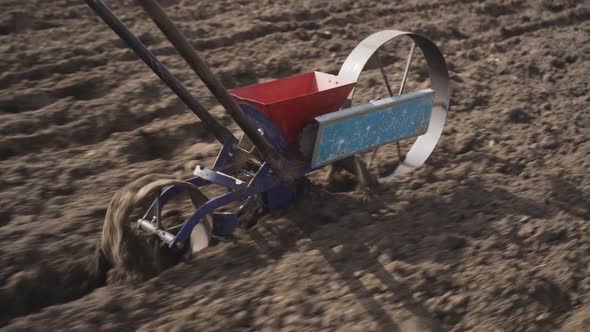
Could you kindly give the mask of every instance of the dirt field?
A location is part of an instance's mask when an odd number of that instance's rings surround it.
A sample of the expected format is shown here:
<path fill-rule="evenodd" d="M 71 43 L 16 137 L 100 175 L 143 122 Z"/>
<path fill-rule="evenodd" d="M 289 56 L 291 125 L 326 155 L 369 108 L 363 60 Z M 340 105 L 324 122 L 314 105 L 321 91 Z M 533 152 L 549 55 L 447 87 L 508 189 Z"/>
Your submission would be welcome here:
<path fill-rule="evenodd" d="M 80 0 L 36 1 L 0 0 L 0 328 L 7 330 L 147 330 L 374 331 L 590 331 L 590 35 L 590 5 L 583 0 L 389 1 L 352 0 L 300 1 L 163 1 L 168 11 L 228 88 L 315 70 L 336 73 L 353 46 L 374 31 L 396 29 L 421 33 L 435 41 L 448 61 L 452 83 L 451 108 L 443 137 L 426 165 L 388 185 L 381 195 L 385 206 L 373 212 L 355 192 L 327 193 L 318 175 L 305 196 L 288 209 L 263 218 L 255 228 L 238 232 L 236 242 L 217 245 L 189 262 L 182 263 L 145 282 L 98 286 L 87 280 L 83 263 L 93 255 L 109 200 L 117 189 L 147 173 L 164 173 L 185 179 L 197 162 L 210 165 L 219 147 L 211 134 Z M 236 127 L 134 1 L 108 1 L 112 9 L 226 126 Z M 403 69 L 402 57 L 390 66 Z"/>

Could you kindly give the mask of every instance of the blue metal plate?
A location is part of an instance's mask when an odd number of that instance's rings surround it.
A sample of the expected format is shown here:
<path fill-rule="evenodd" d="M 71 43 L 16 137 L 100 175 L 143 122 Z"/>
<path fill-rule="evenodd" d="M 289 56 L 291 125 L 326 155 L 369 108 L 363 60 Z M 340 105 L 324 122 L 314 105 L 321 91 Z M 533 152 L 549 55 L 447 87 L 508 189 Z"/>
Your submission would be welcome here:
<path fill-rule="evenodd" d="M 315 118 L 319 125 L 312 161 L 312 167 L 318 167 L 355 154 L 366 151 L 383 144 L 421 135 L 426 133 L 430 119 L 434 93 L 432 89 L 427 89 L 379 100 L 320 116 Z"/>

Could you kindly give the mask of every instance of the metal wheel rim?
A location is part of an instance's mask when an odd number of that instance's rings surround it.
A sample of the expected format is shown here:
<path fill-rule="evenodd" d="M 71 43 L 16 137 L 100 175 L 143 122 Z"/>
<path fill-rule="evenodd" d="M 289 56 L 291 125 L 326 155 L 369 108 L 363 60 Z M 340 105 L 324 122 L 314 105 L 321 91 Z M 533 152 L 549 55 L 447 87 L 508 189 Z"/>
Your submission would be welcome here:
<path fill-rule="evenodd" d="M 428 130 L 425 134 L 418 137 L 408 152 L 391 174 L 378 180 L 385 183 L 398 176 L 406 173 L 423 164 L 432 153 L 442 134 L 449 106 L 450 92 L 448 71 L 443 55 L 432 41 L 418 34 L 395 30 L 384 30 L 370 35 L 358 44 L 349 55 L 339 71 L 338 76 L 357 81 L 370 58 L 386 43 L 396 38 L 404 36 L 409 37 L 421 50 L 427 62 L 430 84 L 435 93 L 434 98 L 431 118 L 429 124 Z M 355 90 L 353 89 L 344 105 L 345 108 L 351 105 Z"/>

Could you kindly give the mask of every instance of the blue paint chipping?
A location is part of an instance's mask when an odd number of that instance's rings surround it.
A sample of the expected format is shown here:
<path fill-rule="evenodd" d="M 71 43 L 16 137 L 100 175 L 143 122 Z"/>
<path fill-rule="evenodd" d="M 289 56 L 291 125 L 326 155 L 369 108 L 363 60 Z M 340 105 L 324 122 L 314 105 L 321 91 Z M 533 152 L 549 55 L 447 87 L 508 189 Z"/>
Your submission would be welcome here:
<path fill-rule="evenodd" d="M 432 89 L 428 89 L 384 99 L 314 118 L 319 122 L 320 126 L 316 140 L 316 146 L 312 160 L 312 167 L 317 167 L 354 154 L 369 150 L 377 146 L 404 139 L 421 135 L 427 131 L 432 109 L 433 93 Z"/>

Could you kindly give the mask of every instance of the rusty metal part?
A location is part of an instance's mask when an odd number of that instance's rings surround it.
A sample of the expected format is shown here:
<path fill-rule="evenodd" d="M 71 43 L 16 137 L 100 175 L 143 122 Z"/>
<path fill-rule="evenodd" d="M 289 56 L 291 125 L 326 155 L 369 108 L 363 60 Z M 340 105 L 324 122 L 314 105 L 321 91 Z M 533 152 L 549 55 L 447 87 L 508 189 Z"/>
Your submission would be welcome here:
<path fill-rule="evenodd" d="M 313 153 L 316 138 L 319 125 L 316 123 L 312 123 L 305 126 L 301 132 L 299 136 L 299 151 L 305 160 L 311 160 Z"/>

